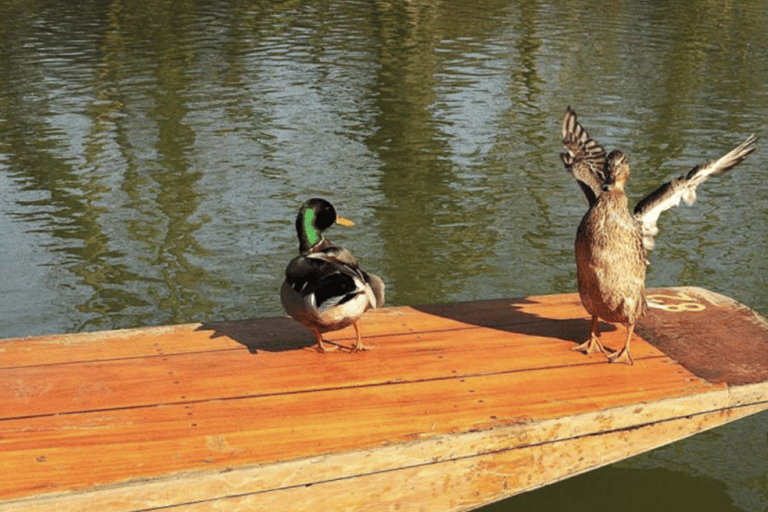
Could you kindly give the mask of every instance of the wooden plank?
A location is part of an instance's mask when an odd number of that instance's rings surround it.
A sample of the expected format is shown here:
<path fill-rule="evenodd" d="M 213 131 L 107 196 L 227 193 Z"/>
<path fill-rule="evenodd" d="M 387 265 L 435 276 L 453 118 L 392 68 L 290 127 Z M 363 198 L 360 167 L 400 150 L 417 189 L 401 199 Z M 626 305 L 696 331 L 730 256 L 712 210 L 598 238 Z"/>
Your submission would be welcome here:
<path fill-rule="evenodd" d="M 284 356 L 266 352 L 252 356 L 241 350 L 208 352 L 203 358 L 197 353 L 187 353 L 52 365 L 12 368 L 1 369 L 0 401 L 5 405 L 0 412 L 0 419 L 17 417 L 22 410 L 26 417 L 34 416 L 163 404 L 167 405 L 213 399 L 236 398 L 396 382 L 419 381 L 555 367 L 568 363 L 575 365 L 603 364 L 599 358 L 587 359 L 569 350 L 569 345 L 554 337 L 550 324 L 535 323 L 530 329 L 537 334 L 521 336 L 523 330 L 509 331 L 486 328 L 474 328 L 461 343 L 447 344 L 445 331 L 426 332 L 407 338 L 391 336 L 376 338 L 377 350 L 355 356 L 341 353 L 322 355 L 312 350 L 296 351 L 288 361 Z M 637 358 L 662 357 L 662 353 L 645 344 L 636 349 Z M 258 381 L 251 386 L 244 386 L 238 375 L 258 375 Z M 505 356 L 489 359 L 488 347 Z M 565 326 L 578 333 L 579 320 Z M 609 334 L 609 338 L 622 335 L 617 332 Z M 446 364 L 454 364 L 447 374 Z"/>
<path fill-rule="evenodd" d="M 30 482 L 24 475 L 34 471 L 50 490 L 72 489 L 124 479 L 158 475 L 197 468 L 260 463 L 409 441 L 415 437 L 489 428 L 541 418 L 569 416 L 597 408 L 604 408 L 679 394 L 709 391 L 713 386 L 694 380 L 664 359 L 653 358 L 617 373 L 607 364 L 596 365 L 579 378 L 570 367 L 374 386 L 348 387 L 300 393 L 270 395 L 219 402 L 212 400 L 181 405 L 116 409 L 102 412 L 43 416 L 35 420 L 36 435 L 30 436 L 30 418 L 4 421 L 0 448 L 3 452 L 0 468 L 17 470 L 2 477 L 4 493 L 10 496 L 29 494 L 39 482 Z M 110 453 L 109 459 L 96 466 L 88 463 L 99 453 Z"/>
<path fill-rule="evenodd" d="M 308 330 L 287 317 L 273 317 L 203 325 L 197 324 L 132 329 L 65 335 L 52 335 L 4 340 L 0 345 L 0 368 L 34 366 L 82 361 L 86 362 L 228 350 L 243 350 L 275 352 L 292 351 L 313 345 L 315 340 Z M 478 326 L 492 327 L 518 325 L 556 319 L 581 319 L 584 313 L 577 296 L 569 293 L 542 297 L 530 297 L 518 299 L 498 299 L 468 303 L 390 308 L 381 309 L 367 314 L 361 322 L 364 337 L 394 336 L 415 333 L 463 329 Z M 343 342 L 354 338 L 354 329 L 350 328 L 325 335 L 328 339 Z"/>
<path fill-rule="evenodd" d="M 539 449 L 539 458 L 560 442 L 575 446 L 609 434 L 667 424 L 660 437 L 633 436 L 630 455 L 768 406 L 766 379 L 745 383 L 742 375 L 710 380 L 665 355 L 669 338 L 690 345 L 700 331 L 707 334 L 705 345 L 718 347 L 718 338 L 736 332 L 750 335 L 749 350 L 765 350 L 768 334 L 762 319 L 744 307 L 702 289 L 654 290 L 658 303 L 632 340 L 636 366 L 609 365 L 601 355 L 584 356 L 569 349 L 588 334 L 588 320 L 575 294 L 378 310 L 364 317 L 363 331 L 376 350 L 359 354 L 341 352 L 322 355 L 307 348 L 314 340 L 304 329 L 284 318 L 25 339 L 0 342 L 0 505 L 19 508 L 95 504 L 104 510 L 140 510 L 158 506 L 189 507 L 226 500 L 227 508 L 240 498 L 250 511 L 256 501 L 310 485 L 329 500 L 340 482 L 379 482 L 385 473 L 394 481 L 406 474 L 429 479 L 464 460 L 489 465 L 505 451 L 513 461 L 525 449 Z M 604 344 L 621 347 L 624 329 L 605 325 Z M 609 459 L 591 460 L 543 473 L 566 475 Z M 727 322 L 728 330 L 688 328 L 710 318 Z M 349 328 L 328 337 L 349 344 L 355 333 Z M 488 489 L 486 498 L 458 500 L 479 504 L 498 495 Z M 505 472 L 483 478 L 513 481 Z M 502 497 L 531 487 L 507 488 Z M 765 369 L 757 356 L 753 372 Z M 385 502 L 405 490 L 397 488 Z"/>
<path fill-rule="evenodd" d="M 513 432 L 483 431 L 410 442 L 405 446 L 388 446 L 378 450 L 374 458 L 369 452 L 349 452 L 268 465 L 213 471 L 199 471 L 182 473 L 170 478 L 146 480 L 98 489 L 92 492 L 30 498 L 13 502 L 3 507 L 3 511 L 35 510 L 80 511 L 85 509 L 104 510 L 149 510 L 157 508 L 191 511 L 281 510 L 285 503 L 292 503 L 292 510 L 373 510 L 466 510 L 605 465 L 684 437 L 763 410 L 763 404 L 721 410 L 646 424 L 639 427 L 622 428 L 620 422 L 602 435 L 584 435 L 590 428 L 590 418 L 578 418 L 525 426 Z M 571 436 L 545 441 L 545 434 L 569 428 Z M 604 417 L 591 418 L 592 428 L 605 428 Z M 686 406 L 676 401 L 665 405 L 669 410 Z M 630 416 L 619 410 L 612 417 Z M 177 505 L 169 505 L 173 498 L 179 499 Z M 510 443 L 510 438 L 519 440 L 518 444 Z"/>

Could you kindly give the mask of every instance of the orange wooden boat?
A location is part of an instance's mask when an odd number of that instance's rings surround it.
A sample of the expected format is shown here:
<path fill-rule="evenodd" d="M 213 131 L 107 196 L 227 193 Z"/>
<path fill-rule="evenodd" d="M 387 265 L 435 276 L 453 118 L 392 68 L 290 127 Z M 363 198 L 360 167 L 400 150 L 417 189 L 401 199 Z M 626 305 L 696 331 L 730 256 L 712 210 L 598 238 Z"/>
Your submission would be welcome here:
<path fill-rule="evenodd" d="M 575 294 L 440 305 L 388 308 L 368 313 L 361 322 L 362 335 L 377 349 L 353 355 L 345 351 L 317 354 L 311 333 L 286 317 L 204 325 L 198 324 L 0 341 L 0 510 L 66 511 L 363 510 L 464 511 L 598 467 L 768 408 L 768 322 L 733 300 L 695 287 L 650 290 L 653 306 L 632 341 L 635 366 L 608 364 L 602 355 L 587 356 L 568 350 L 588 334 L 588 318 Z M 605 326 L 603 340 L 610 348 L 623 346 L 624 329 Z M 346 346 L 354 341 L 353 329 L 330 333 L 327 339 Z"/>

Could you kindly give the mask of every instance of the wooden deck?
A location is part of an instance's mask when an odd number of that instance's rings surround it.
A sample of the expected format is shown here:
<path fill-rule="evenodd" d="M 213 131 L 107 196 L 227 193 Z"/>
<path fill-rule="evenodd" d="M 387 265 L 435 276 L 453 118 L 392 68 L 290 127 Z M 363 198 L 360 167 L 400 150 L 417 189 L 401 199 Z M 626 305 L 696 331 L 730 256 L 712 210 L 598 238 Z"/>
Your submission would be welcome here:
<path fill-rule="evenodd" d="M 587 356 L 568 350 L 588 335 L 588 319 L 575 294 L 416 307 L 387 308 L 366 314 L 360 325 L 364 337 L 376 350 L 355 354 L 342 351 L 322 355 L 310 349 L 314 341 L 309 332 L 288 318 L 270 318 L 211 325 L 199 324 L 0 341 L 0 510 L 114 511 L 363 510 L 467 510 L 583 472 L 768 408 L 768 322 L 747 308 L 726 298 L 698 288 L 674 288 L 649 291 L 656 305 L 640 325 L 632 342 L 635 366 L 608 364 L 602 355 Z M 603 343 L 616 349 L 623 344 L 624 327 L 604 326 Z M 350 346 L 355 332 L 350 328 L 328 335 L 330 340 Z"/>

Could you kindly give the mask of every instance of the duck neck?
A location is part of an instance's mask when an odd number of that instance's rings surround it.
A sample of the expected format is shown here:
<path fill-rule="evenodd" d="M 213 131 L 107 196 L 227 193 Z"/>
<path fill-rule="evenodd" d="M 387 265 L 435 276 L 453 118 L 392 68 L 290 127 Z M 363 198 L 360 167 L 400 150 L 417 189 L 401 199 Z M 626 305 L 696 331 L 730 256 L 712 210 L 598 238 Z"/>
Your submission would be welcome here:
<path fill-rule="evenodd" d="M 321 244 L 324 239 L 322 233 L 315 225 L 315 220 L 316 216 L 314 210 L 308 209 L 300 214 L 297 220 L 296 225 L 298 236 L 300 243 L 299 251 L 303 253 L 311 251 L 312 249 Z"/>
<path fill-rule="evenodd" d="M 614 182 L 603 185 L 602 192 L 608 192 L 610 191 L 615 192 L 619 192 L 624 193 L 624 181 L 616 181 Z"/>

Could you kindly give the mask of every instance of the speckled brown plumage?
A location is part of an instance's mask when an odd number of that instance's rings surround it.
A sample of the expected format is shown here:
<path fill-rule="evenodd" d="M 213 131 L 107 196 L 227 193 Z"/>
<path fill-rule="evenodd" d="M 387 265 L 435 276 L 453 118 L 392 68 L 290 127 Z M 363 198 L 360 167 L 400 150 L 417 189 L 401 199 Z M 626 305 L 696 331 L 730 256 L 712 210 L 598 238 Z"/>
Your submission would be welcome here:
<path fill-rule="evenodd" d="M 626 157 L 621 151 L 613 151 L 606 157 L 603 149 L 577 121 L 575 112 L 568 106 L 562 121 L 563 142 L 566 152 L 561 155 L 565 167 L 575 178 L 586 196 L 589 207 L 578 228 L 575 244 L 578 289 L 582 303 L 592 317 L 589 340 L 572 349 L 587 353 L 604 352 L 610 361 L 633 364 L 629 346 L 635 323 L 646 313 L 645 284 L 647 250 L 653 249 L 653 237 L 657 234 L 656 221 L 661 212 L 679 204 L 681 197 L 690 205 L 695 198 L 695 187 L 711 176 L 716 175 L 734 167 L 753 151 L 756 138 L 752 135 L 741 145 L 721 158 L 695 167 L 685 175 L 664 184 L 637 204 L 634 213 L 630 213 L 624 187 L 630 175 L 630 167 Z M 627 334 L 624 347 L 619 352 L 610 352 L 603 347 L 598 337 L 600 317 L 605 321 L 626 324 Z"/>
<path fill-rule="evenodd" d="M 645 289 L 646 257 L 640 224 L 629 212 L 627 198 L 624 192 L 624 184 L 629 176 L 629 167 L 625 157 L 619 152 L 614 152 L 608 158 L 606 172 L 613 182 L 604 186 L 604 190 L 597 198 L 580 223 L 577 233 L 575 245 L 578 289 L 584 307 L 593 317 L 593 327 L 586 345 L 579 345 L 579 349 L 589 353 L 595 351 L 606 352 L 598 340 L 595 317 L 609 321 L 628 325 L 627 341 L 624 349 L 616 355 L 608 354 L 609 359 L 632 363 L 629 347 L 629 341 L 636 322 L 646 311 Z"/>

